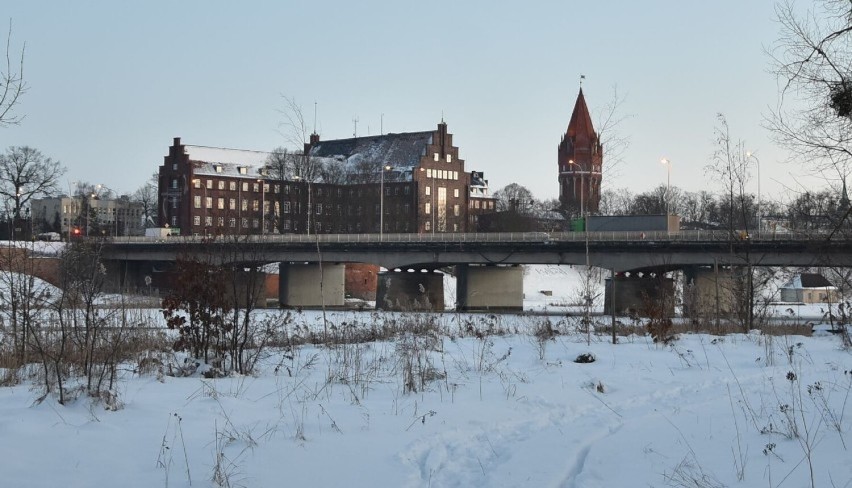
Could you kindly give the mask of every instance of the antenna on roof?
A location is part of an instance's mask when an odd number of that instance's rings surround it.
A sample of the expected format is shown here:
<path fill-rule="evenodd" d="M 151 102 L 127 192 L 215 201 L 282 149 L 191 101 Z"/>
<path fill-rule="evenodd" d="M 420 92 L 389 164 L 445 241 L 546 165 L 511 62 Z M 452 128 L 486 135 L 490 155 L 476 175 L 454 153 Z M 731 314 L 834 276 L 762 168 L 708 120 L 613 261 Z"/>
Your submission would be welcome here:
<path fill-rule="evenodd" d="M 356 138 L 357 138 L 357 130 L 358 118 L 356 115 L 353 119 L 354 127 L 353 137 Z"/>
<path fill-rule="evenodd" d="M 315 106 L 314 114 L 313 133 L 315 134 L 317 133 L 316 129 L 317 111 L 317 104 L 316 100 L 314 104 Z"/>
<path fill-rule="evenodd" d="M 444 110 L 442 109 L 441 120 L 442 125 L 444 122 Z"/>
<path fill-rule="evenodd" d="M 380 135 L 383 135 L 383 118 L 384 114 L 382 113 L 381 112 L 380 119 Z"/>
<path fill-rule="evenodd" d="M 585 79 L 585 75 L 583 74 L 581 74 L 580 77 L 579 85 L 582 90 L 583 80 Z"/>

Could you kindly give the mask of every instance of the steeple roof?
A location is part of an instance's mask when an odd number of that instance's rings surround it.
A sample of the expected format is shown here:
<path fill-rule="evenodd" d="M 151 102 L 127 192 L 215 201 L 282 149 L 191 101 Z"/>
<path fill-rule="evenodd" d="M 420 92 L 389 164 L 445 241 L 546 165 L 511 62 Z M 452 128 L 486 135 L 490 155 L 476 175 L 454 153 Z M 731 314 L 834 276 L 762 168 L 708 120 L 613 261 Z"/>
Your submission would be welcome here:
<path fill-rule="evenodd" d="M 580 89 L 568 127 L 566 134 L 569 137 L 585 136 L 591 139 L 595 134 L 593 126 L 583 93 L 582 88 Z"/>

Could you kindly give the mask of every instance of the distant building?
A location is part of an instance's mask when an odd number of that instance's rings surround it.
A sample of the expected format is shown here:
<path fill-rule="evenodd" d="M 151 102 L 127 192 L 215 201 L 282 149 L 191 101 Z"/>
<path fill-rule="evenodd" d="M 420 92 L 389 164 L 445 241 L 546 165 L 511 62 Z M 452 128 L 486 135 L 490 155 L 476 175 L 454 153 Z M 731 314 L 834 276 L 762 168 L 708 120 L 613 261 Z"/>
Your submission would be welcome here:
<path fill-rule="evenodd" d="M 598 213 L 602 178 L 603 150 L 598 134 L 595 132 L 582 90 L 580 89 L 568 127 L 558 147 L 558 165 L 560 192 L 560 202 L 563 210 L 570 215 L 580 216 L 581 211 L 587 214 Z"/>
<path fill-rule="evenodd" d="M 785 302 L 818 303 L 837 303 L 841 297 L 838 289 L 829 282 L 825 277 L 820 274 L 814 273 L 801 273 L 784 285 L 780 290 L 781 300 Z"/>
<path fill-rule="evenodd" d="M 181 235 L 336 233 L 380 233 L 405 233 L 466 232 L 474 229 L 476 211 L 494 211 L 495 203 L 480 172 L 468 173 L 443 121 L 437 130 L 323 141 L 314 133 L 302 153 L 289 155 L 290 161 L 282 167 L 271 165 L 271 153 L 181 144 L 180 138 L 176 138 L 159 170 L 159 189 L 158 218 L 161 226 L 178 227 Z"/>
<path fill-rule="evenodd" d="M 141 235 L 143 231 L 143 212 L 141 203 L 132 201 L 125 197 L 113 199 L 88 198 L 61 196 L 33 200 L 31 206 L 34 234 L 49 232 L 58 232 L 65 238 L 77 228 L 80 235 L 107 236 Z"/>

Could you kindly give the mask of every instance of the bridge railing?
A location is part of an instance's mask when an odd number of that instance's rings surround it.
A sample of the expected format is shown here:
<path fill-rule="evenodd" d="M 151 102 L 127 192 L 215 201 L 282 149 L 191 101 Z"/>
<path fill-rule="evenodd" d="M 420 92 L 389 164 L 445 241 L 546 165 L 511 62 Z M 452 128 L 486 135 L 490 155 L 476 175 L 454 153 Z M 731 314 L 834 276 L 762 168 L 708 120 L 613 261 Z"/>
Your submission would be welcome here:
<path fill-rule="evenodd" d="M 692 242 L 720 242 L 749 240 L 754 241 L 799 241 L 825 239 L 827 234 L 808 232 L 766 232 L 747 234 L 741 231 L 734 232 L 714 230 L 689 230 L 676 232 L 656 231 L 602 231 L 580 232 L 507 232 L 485 233 L 444 233 L 324 234 L 267 234 L 232 236 L 188 236 L 154 237 L 128 236 L 111 238 L 114 243 L 157 244 L 176 242 L 198 243 L 211 241 L 226 242 L 231 239 L 235 242 L 272 243 L 407 243 L 439 243 L 490 242 L 529 242 L 548 243 L 571 242 L 667 242 L 687 241 Z"/>

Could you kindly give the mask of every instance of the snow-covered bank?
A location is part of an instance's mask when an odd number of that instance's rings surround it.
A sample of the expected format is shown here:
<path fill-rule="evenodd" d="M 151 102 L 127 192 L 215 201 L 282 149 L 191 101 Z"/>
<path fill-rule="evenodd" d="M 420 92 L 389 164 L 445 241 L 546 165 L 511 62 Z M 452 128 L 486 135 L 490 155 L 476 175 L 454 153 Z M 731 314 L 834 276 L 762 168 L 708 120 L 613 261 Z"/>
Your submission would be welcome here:
<path fill-rule="evenodd" d="M 631 336 L 615 346 L 598 337 L 588 347 L 576 332 L 541 341 L 529 333 L 502 335 L 456 337 L 432 334 L 330 349 L 311 346 L 271 352 L 256 377 L 209 379 L 127 374 L 118 391 L 124 408 L 111 412 L 85 398 L 63 407 L 50 398 L 37 405 L 30 384 L 0 389 L 0 459 L 4 459 L 3 486 L 212 486 L 214 478 L 228 486 L 567 486 L 590 487 L 637 486 L 810 486 L 810 466 L 817 486 L 845 486 L 852 478 L 846 445 L 851 442 L 847 401 L 852 383 L 852 357 L 835 336 L 791 337 L 684 335 L 673 346 L 656 346 L 644 337 Z M 576 364 L 574 358 L 589 351 L 598 358 L 593 364 Z M 515 324 L 504 318 L 500 324 L 523 332 L 530 322 Z M 685 478 L 704 480 L 704 485 L 678 483 Z"/>

